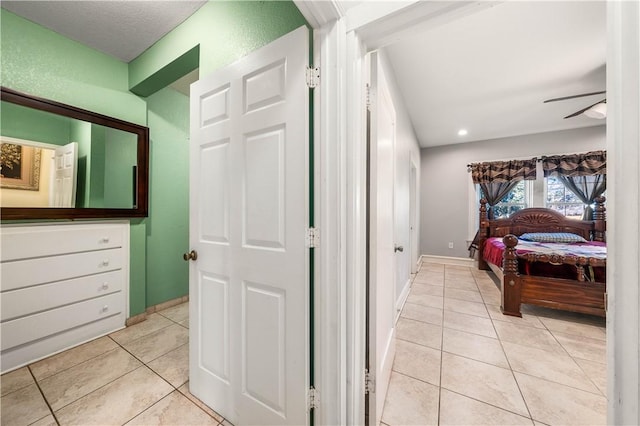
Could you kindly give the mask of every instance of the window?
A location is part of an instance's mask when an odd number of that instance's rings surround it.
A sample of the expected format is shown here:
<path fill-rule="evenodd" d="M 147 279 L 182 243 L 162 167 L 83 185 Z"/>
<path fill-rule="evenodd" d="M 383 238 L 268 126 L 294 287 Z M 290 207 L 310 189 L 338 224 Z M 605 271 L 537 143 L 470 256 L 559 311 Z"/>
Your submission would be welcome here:
<path fill-rule="evenodd" d="M 530 199 L 531 188 L 530 181 L 526 181 L 522 180 L 505 196 L 493 207 L 493 216 L 495 219 L 508 217 L 517 211 L 525 208 L 530 204 L 529 197 Z M 482 193 L 481 189 L 478 193 Z"/>
<path fill-rule="evenodd" d="M 584 211 L 585 205 L 558 177 L 550 177 L 545 178 L 546 184 L 546 188 L 545 206 L 559 212 L 569 218 L 582 219 Z M 592 177 L 587 177 L 588 182 Z M 595 208 L 595 204 L 590 207 Z"/>

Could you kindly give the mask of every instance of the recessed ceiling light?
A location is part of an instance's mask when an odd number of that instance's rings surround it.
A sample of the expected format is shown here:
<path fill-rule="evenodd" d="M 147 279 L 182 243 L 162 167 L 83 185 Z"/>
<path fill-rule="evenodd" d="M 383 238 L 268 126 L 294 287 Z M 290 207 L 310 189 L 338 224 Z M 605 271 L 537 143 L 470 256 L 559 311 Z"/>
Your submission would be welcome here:
<path fill-rule="evenodd" d="M 464 136 L 468 134 L 468 131 L 465 129 L 461 129 L 458 131 L 458 135 L 460 136 Z"/>

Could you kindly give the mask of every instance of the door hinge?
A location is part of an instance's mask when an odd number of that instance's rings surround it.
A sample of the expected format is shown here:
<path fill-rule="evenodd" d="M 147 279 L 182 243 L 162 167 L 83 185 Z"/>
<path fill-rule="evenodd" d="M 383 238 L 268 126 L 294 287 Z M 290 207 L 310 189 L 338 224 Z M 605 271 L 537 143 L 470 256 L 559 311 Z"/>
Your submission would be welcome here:
<path fill-rule="evenodd" d="M 310 410 L 318 408 L 319 404 L 319 394 L 317 390 L 312 386 L 311 386 L 308 391 L 308 408 L 309 412 Z"/>
<path fill-rule="evenodd" d="M 604 296 L 604 307 L 606 313 L 608 310 L 608 295 L 605 291 Z"/>
<path fill-rule="evenodd" d="M 307 229 L 306 240 L 306 247 L 309 248 L 314 248 L 318 247 L 320 243 L 320 239 L 319 230 L 320 229 L 312 227 Z"/>
<path fill-rule="evenodd" d="M 370 110 L 371 106 L 371 88 L 370 84 L 367 84 L 366 87 L 366 106 L 367 110 Z"/>
<path fill-rule="evenodd" d="M 306 71 L 306 83 L 309 88 L 316 88 L 320 83 L 320 71 L 319 67 L 313 67 L 307 66 Z"/>
<path fill-rule="evenodd" d="M 365 376 L 365 394 L 375 393 L 375 380 L 371 374 L 370 374 L 368 368 L 367 370 L 366 368 L 364 378 Z"/>

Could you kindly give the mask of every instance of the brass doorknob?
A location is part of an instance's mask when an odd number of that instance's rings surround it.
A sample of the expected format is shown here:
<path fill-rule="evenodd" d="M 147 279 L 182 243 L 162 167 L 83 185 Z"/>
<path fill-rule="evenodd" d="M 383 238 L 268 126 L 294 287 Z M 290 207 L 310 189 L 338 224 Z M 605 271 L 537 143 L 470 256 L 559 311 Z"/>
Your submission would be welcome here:
<path fill-rule="evenodd" d="M 198 259 L 197 258 L 198 256 L 196 251 L 194 250 L 191 251 L 191 252 L 183 254 L 183 258 L 185 261 L 194 260 L 194 261 Z"/>

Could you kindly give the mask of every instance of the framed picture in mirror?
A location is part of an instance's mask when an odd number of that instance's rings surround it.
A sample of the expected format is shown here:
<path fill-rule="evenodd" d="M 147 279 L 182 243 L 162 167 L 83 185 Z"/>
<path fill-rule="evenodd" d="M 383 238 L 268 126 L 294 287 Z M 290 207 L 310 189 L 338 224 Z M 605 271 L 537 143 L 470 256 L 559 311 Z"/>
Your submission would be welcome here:
<path fill-rule="evenodd" d="M 41 149 L 16 143 L 8 138 L 3 137 L 0 141 L 0 188 L 20 190 L 38 191 L 40 186 L 41 158 Z"/>

